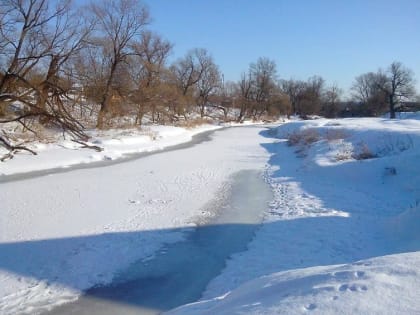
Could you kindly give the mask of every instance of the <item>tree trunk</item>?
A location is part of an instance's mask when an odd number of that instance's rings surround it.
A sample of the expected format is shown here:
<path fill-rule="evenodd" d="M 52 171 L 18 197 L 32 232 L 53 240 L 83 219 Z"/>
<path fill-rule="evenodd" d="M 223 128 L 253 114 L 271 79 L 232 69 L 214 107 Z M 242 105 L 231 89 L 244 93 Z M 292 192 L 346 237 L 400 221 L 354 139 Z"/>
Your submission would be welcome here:
<path fill-rule="evenodd" d="M 203 102 L 200 106 L 200 114 L 201 118 L 204 118 L 205 110 L 205 106 Z"/>
<path fill-rule="evenodd" d="M 57 82 L 56 77 L 58 70 L 58 63 L 59 59 L 58 56 L 52 56 L 48 70 L 46 78 L 41 84 L 41 86 L 38 92 L 38 97 L 36 105 L 38 109 L 45 113 L 47 112 L 46 103 L 49 96 L 49 92 L 56 87 Z M 45 116 L 40 118 L 39 122 L 44 125 L 47 125 L 52 118 Z"/>
<path fill-rule="evenodd" d="M 104 93 L 103 98 L 101 102 L 101 106 L 98 114 L 97 123 L 97 128 L 99 129 L 103 129 L 104 127 L 105 121 L 107 118 L 109 112 L 111 93 L 111 88 L 115 71 L 116 71 L 117 63 L 117 58 L 116 58 L 111 67 L 111 69 L 107 82 Z"/>
<path fill-rule="evenodd" d="M 395 109 L 394 98 L 392 94 L 390 94 L 389 97 L 390 113 L 390 117 L 391 119 L 395 119 L 396 118 Z"/>

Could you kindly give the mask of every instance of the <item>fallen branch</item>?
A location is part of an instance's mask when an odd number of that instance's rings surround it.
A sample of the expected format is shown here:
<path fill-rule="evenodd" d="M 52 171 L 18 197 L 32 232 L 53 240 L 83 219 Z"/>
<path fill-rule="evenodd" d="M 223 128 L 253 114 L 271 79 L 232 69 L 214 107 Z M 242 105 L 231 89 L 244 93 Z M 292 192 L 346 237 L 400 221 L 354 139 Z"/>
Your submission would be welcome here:
<path fill-rule="evenodd" d="M 37 155 L 38 154 L 34 151 L 24 146 L 20 145 L 15 146 L 9 143 L 4 137 L 0 135 L 0 142 L 2 142 L 6 148 L 10 151 L 15 151 L 22 150 L 27 151 L 33 154 L 33 155 Z"/>
<path fill-rule="evenodd" d="M 80 144 L 83 146 L 80 148 L 85 148 L 92 149 L 98 152 L 100 152 L 104 150 L 103 148 L 95 145 L 90 145 L 82 141 L 76 140 L 74 139 L 70 140 L 76 143 Z"/>
<path fill-rule="evenodd" d="M 10 159 L 13 159 L 14 155 L 14 152 L 13 151 L 9 151 L 9 152 L 0 158 L 0 161 L 3 162 Z"/>
<path fill-rule="evenodd" d="M 5 161 L 13 158 L 15 153 L 19 151 L 20 150 L 27 151 L 33 154 L 33 155 L 37 155 L 38 154 L 34 151 L 26 147 L 21 145 L 16 145 L 18 146 L 13 145 L 4 137 L 0 135 L 0 141 L 7 150 L 9 150 L 10 151 L 0 158 L 0 161 L 3 162 Z"/>

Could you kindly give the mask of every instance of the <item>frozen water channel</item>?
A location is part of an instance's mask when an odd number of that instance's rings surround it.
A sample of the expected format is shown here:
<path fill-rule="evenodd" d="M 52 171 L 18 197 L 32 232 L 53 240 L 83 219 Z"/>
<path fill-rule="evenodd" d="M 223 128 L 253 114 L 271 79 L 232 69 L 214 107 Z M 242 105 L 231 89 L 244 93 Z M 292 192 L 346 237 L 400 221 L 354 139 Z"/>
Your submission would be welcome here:
<path fill-rule="evenodd" d="M 108 314 L 157 314 L 175 307 L 198 300 L 205 289 L 207 284 L 223 270 L 226 262 L 232 254 L 246 250 L 247 245 L 252 238 L 262 219 L 262 215 L 272 197 L 270 188 L 264 181 L 260 172 L 253 170 L 242 170 L 233 175 L 230 187 L 230 192 L 225 199 L 214 203 L 215 216 L 207 222 L 201 222 L 198 227 L 189 231 L 186 240 L 171 245 L 159 252 L 151 261 L 139 261 L 131 265 L 128 269 L 121 272 L 110 285 L 90 289 L 76 301 L 62 306 L 55 309 L 48 314 L 52 315 L 77 314 L 103 315 Z"/>

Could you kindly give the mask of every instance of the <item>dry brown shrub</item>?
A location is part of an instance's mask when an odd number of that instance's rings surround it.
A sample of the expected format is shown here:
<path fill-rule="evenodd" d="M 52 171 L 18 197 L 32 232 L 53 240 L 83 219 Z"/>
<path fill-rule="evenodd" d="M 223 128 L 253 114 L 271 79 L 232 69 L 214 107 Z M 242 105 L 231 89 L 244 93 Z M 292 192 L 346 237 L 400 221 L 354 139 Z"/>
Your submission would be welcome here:
<path fill-rule="evenodd" d="M 372 152 L 368 146 L 364 143 L 360 143 L 359 145 L 360 149 L 359 148 L 358 153 L 354 153 L 353 156 L 356 160 L 362 160 L 369 159 L 377 157 L 377 155 Z"/>
<path fill-rule="evenodd" d="M 189 128 L 187 129 L 193 128 L 206 124 L 212 123 L 212 120 L 200 118 L 196 118 L 198 119 L 193 119 L 180 121 L 177 125 L 180 127 Z"/>
<path fill-rule="evenodd" d="M 319 132 L 315 129 L 306 129 L 304 130 L 295 132 L 289 135 L 288 140 L 289 147 L 290 146 L 299 145 L 307 146 L 311 144 L 320 140 L 320 137 Z"/>
<path fill-rule="evenodd" d="M 325 134 L 325 138 L 327 141 L 331 141 L 344 139 L 348 137 L 348 135 L 344 130 L 340 129 L 328 129 Z"/>

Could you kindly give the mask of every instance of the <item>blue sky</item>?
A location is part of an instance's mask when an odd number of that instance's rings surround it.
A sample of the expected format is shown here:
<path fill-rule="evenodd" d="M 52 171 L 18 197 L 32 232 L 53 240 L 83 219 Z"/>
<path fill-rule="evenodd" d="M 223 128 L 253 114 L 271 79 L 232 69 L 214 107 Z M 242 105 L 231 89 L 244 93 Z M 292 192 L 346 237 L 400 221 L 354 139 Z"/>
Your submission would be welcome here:
<path fill-rule="evenodd" d="M 385 68 L 394 60 L 400 61 L 414 71 L 417 81 L 417 88 L 420 93 L 420 0 L 255 0 L 144 0 L 150 9 L 153 21 L 150 27 L 175 45 L 172 57 L 174 59 L 183 55 L 190 49 L 198 47 L 208 49 L 224 74 L 226 80 L 237 80 L 242 72 L 246 71 L 250 63 L 263 56 L 276 61 L 280 78 L 306 79 L 313 75 L 321 75 L 329 84 L 336 83 L 342 88 L 347 90 L 356 76 L 369 71 L 375 71 L 380 67 Z"/>

